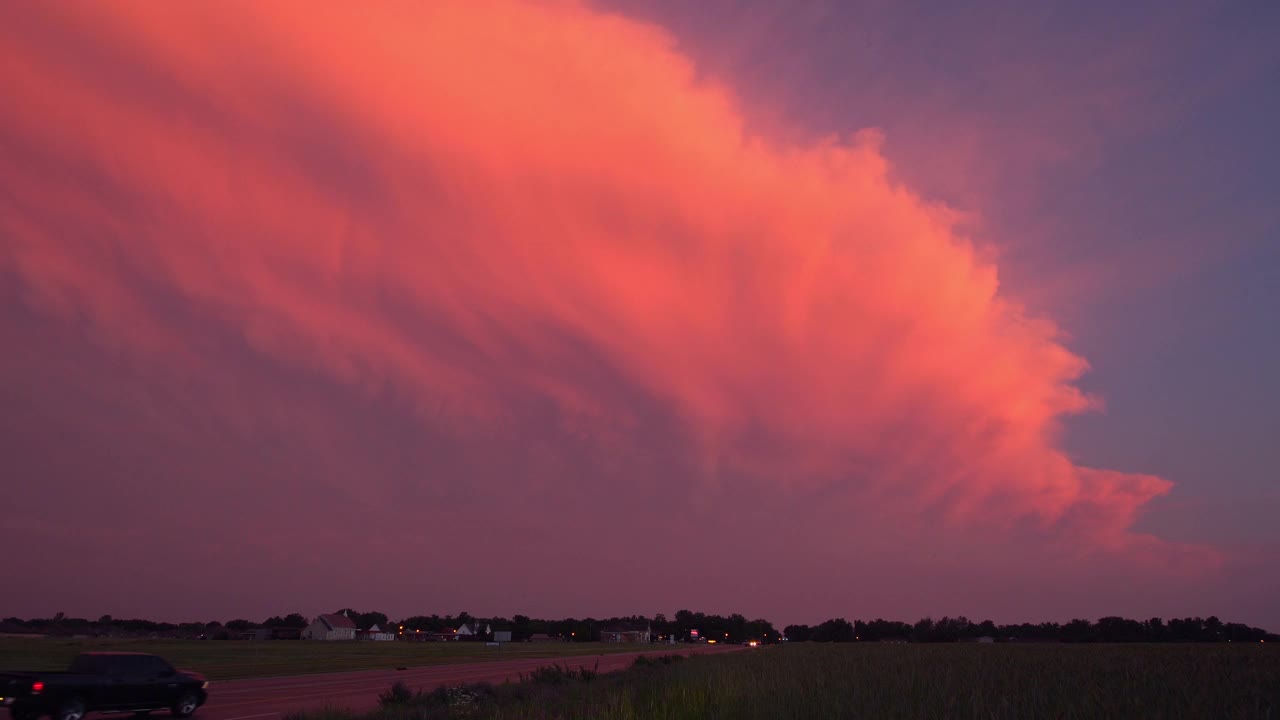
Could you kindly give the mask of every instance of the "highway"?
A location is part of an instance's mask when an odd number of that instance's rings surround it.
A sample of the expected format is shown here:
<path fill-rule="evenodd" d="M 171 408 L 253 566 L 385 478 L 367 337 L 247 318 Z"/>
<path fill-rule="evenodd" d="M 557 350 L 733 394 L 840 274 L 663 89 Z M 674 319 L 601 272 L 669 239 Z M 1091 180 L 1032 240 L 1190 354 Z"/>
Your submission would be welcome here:
<path fill-rule="evenodd" d="M 603 673 L 627 668 L 638 655 L 697 654 L 731 651 L 742 647 L 665 646 L 661 649 L 615 654 L 494 661 L 420 667 L 403 670 L 376 670 L 211 682 L 209 702 L 196 713 L 197 720 L 272 720 L 292 711 L 336 707 L 359 711 L 376 709 L 378 695 L 400 680 L 415 691 L 464 683 L 517 681 L 520 675 L 540 667 L 552 665 L 593 668 Z"/>

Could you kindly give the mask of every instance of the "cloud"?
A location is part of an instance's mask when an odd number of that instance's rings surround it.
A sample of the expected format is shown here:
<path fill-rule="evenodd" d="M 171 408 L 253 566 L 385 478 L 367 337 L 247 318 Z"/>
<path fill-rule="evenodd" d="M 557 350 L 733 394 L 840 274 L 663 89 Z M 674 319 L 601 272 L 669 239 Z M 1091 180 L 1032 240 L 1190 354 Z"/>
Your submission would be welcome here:
<path fill-rule="evenodd" d="M 0 118 L 0 268 L 18 280 L 27 301 L 148 366 L 178 377 L 225 373 L 217 354 L 231 336 L 283 368 L 322 375 L 375 396 L 408 404 L 421 426 L 467 439 L 499 432 L 533 446 L 544 407 L 562 433 L 627 459 L 662 452 L 685 474 L 690 497 L 714 498 L 747 486 L 778 503 L 817 501 L 914 521 L 940 519 L 951 532 L 1027 533 L 1075 553 L 1102 553 L 1136 565 L 1213 564 L 1212 550 L 1176 546 L 1131 530 L 1143 507 L 1170 490 L 1166 479 L 1077 466 L 1055 444 L 1061 420 L 1099 405 L 1073 385 L 1088 365 L 1066 347 L 1056 327 L 1003 295 L 991 257 L 960 234 L 958 211 L 928 201 L 894 180 L 874 129 L 801 144 L 748 135 L 731 90 L 704 78 L 661 29 L 573 2 L 468 1 L 351 6 L 280 3 L 118 6 L 7 6 L 0 32 L 0 88 L 11 101 Z M 556 438 L 532 452 L 555 457 Z"/>

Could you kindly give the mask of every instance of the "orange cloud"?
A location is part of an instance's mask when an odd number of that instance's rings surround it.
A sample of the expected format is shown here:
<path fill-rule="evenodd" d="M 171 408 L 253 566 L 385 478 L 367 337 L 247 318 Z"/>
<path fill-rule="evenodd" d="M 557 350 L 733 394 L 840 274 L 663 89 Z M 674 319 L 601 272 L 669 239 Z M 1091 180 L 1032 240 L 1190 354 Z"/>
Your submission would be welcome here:
<path fill-rule="evenodd" d="M 194 370 L 202 365 L 201 329 L 176 319 L 178 309 L 238 331 L 255 350 L 292 366 L 318 369 L 344 381 L 407 396 L 428 420 L 467 431 L 513 420 L 513 394 L 554 401 L 566 427 L 620 447 L 645 444 L 629 432 L 634 410 L 619 388 L 653 399 L 681 421 L 709 487 L 741 477 L 801 493 L 839 486 L 847 503 L 939 514 L 958 527 L 1027 523 L 1087 548 L 1173 550 L 1129 530 L 1144 505 L 1171 488 L 1165 479 L 1077 467 L 1055 445 L 1059 421 L 1096 404 L 1073 385 L 1087 364 L 1063 345 L 1055 326 L 1002 295 L 994 262 L 957 232 L 958 215 L 894 182 L 873 130 L 799 146 L 747 135 L 731 91 L 703 79 L 663 31 L 576 2 L 464 1 L 361 6 L 280 2 L 118 5 L 8 5 L 0 13 L 0 88 L 9 100 L 0 125 L 3 261 L 37 304 L 81 318 L 112 344 Z"/>

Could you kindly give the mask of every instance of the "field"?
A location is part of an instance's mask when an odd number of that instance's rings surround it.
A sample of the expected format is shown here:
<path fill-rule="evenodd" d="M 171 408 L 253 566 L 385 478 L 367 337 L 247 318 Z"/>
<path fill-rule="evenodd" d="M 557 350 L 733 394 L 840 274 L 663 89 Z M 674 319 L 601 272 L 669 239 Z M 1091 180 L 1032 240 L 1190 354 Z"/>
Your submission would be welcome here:
<path fill-rule="evenodd" d="M 505 644 L 500 648 L 488 648 L 482 643 L 457 642 L 443 643 L 266 641 L 96 640 L 37 638 L 0 638 L 0 670 L 63 670 L 77 653 L 88 651 L 120 651 L 154 653 L 164 657 L 180 668 L 201 672 L 215 680 L 341 671 L 410 667 L 507 659 L 560 657 L 578 655 L 636 651 L 635 645 L 590 643 L 523 643 Z"/>
<path fill-rule="evenodd" d="M 521 683 L 493 687 L 479 686 L 421 696 L 403 705 L 360 717 L 340 712 L 320 712 L 297 716 L 291 720 L 423 720 L 458 717 L 531 720 L 557 718 L 693 720 L 715 718 L 985 718 L 1128 718 L 1280 719 L 1280 651 L 1273 647 L 1237 644 L 1191 645 L 799 645 L 680 660 L 667 665 L 650 663 L 619 674 L 585 678 L 552 673 Z"/>

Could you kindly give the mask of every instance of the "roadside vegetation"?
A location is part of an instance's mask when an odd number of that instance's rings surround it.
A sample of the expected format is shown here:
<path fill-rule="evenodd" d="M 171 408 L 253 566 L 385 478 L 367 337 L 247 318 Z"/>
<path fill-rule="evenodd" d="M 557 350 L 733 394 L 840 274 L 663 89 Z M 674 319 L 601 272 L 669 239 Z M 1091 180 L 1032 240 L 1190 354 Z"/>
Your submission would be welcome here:
<path fill-rule="evenodd" d="M 1234 719 L 1280 718 L 1280 649 L 1264 644 L 1104 644 L 1056 645 L 970 644 L 906 645 L 807 643 L 713 656 L 641 658 L 628 671 L 599 675 L 561 668 L 543 670 L 519 683 L 469 685 L 418 692 L 402 686 L 384 692 L 381 709 L 364 715 L 331 710 L 292 715 L 287 720 L 443 720 L 453 718 L 488 720 L 538 720 L 588 718 L 597 720 L 739 718 L 749 719 L 800 718 L 1186 718 Z"/>

